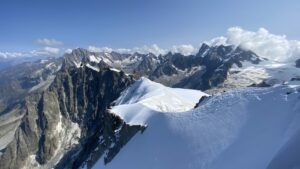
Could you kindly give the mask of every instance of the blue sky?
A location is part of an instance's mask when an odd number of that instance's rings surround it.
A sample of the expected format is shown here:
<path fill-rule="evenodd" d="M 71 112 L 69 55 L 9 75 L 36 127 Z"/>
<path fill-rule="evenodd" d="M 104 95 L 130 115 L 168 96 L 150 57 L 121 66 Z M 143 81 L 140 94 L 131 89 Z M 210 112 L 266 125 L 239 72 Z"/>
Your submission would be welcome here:
<path fill-rule="evenodd" d="M 64 49 L 77 47 L 100 46 L 106 46 L 114 48 L 131 48 L 146 45 L 156 44 L 164 48 L 169 48 L 173 45 L 186 44 L 199 45 L 202 41 L 210 39 L 217 36 L 224 35 L 229 27 L 235 26 L 239 26 L 245 29 L 256 31 L 258 28 L 263 27 L 275 34 L 283 35 L 284 33 L 290 39 L 300 39 L 300 25 L 299 21 L 300 11 L 300 0 L 294 0 L 208 0 L 97 0 L 1 0 L 0 5 L 0 51 L 12 52 L 17 51 L 27 51 L 45 47 L 36 41 L 45 38 L 50 39 L 54 39 L 63 43 L 57 46 Z"/>

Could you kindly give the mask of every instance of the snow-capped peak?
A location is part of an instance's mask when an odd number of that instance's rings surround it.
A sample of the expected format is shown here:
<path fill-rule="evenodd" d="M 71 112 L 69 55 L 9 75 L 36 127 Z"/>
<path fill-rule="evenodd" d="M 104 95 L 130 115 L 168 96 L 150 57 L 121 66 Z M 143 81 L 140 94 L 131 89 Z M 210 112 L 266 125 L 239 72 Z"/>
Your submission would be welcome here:
<path fill-rule="evenodd" d="M 166 113 L 171 112 L 183 112 L 192 109 L 196 104 L 202 96 L 207 96 L 207 94 L 197 90 L 173 88 L 166 87 L 161 84 L 152 81 L 144 77 L 138 80 L 130 87 L 124 92 L 116 102 L 116 106 L 111 110 L 123 118 L 130 124 L 143 124 L 148 119 L 145 119 L 149 112 L 162 112 Z M 133 113 L 131 117 L 129 114 L 123 114 L 127 108 L 131 109 Z"/>

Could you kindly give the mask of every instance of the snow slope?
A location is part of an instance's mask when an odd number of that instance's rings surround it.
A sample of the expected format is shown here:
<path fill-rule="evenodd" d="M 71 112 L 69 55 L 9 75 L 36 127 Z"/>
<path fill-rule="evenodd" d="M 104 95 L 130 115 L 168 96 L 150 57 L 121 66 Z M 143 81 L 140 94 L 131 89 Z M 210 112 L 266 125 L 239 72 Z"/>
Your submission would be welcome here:
<path fill-rule="evenodd" d="M 135 123 L 146 124 L 147 128 L 142 134 L 138 134 L 128 143 L 121 150 L 111 163 L 104 166 L 103 161 L 99 160 L 93 168 L 119 169 L 117 168 L 144 169 L 255 169 L 276 169 L 280 166 L 288 166 L 288 168 L 295 168 L 300 167 L 299 156 L 300 152 L 299 148 L 300 120 L 300 97 L 299 88 L 286 86 L 280 86 L 268 88 L 252 88 L 241 90 L 236 90 L 216 95 L 205 101 L 198 108 L 184 112 L 167 112 L 164 110 L 171 110 L 171 105 L 166 109 L 156 105 L 159 98 L 153 99 L 159 95 L 158 93 L 162 93 L 158 86 L 154 85 L 148 85 L 150 81 L 144 79 L 134 85 L 141 84 L 134 90 L 131 88 L 121 96 L 117 103 L 120 104 L 111 110 L 120 116 L 129 123 Z M 176 102 L 162 99 L 163 104 L 171 104 L 176 107 Z M 182 90 L 179 94 L 190 95 Z M 182 95 L 178 98 L 187 98 Z M 146 104 L 143 103 L 151 100 Z M 153 103 L 150 107 L 148 104 Z"/>
<path fill-rule="evenodd" d="M 129 89 L 125 91 L 122 95 L 116 102 L 117 106 L 113 107 L 112 111 L 120 116 L 125 119 L 127 123 L 132 124 L 144 124 L 146 117 L 154 112 L 162 112 L 166 113 L 171 112 L 175 113 L 178 112 L 182 112 L 193 109 L 196 104 L 202 96 L 207 96 L 207 94 L 197 90 L 184 89 L 176 88 L 172 88 L 166 87 L 161 84 L 151 81 L 148 79 L 143 77 L 134 83 Z M 139 110 L 138 112 L 135 110 Z"/>

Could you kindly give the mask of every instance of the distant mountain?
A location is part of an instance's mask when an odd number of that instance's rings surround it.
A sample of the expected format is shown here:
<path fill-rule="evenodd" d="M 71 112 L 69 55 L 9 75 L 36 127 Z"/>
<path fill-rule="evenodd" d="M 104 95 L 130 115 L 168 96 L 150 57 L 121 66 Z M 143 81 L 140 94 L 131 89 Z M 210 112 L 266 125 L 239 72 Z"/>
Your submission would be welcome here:
<path fill-rule="evenodd" d="M 154 70 L 157 66 L 164 58 L 161 56 L 156 56 L 152 53 L 146 54 L 141 54 L 137 53 L 131 54 L 121 54 L 114 52 L 109 53 L 107 52 L 91 52 L 85 49 L 79 48 L 74 50 L 70 53 L 64 55 L 66 66 L 72 66 L 79 67 L 87 65 L 88 66 L 93 66 L 94 68 L 98 68 L 98 64 L 104 64 L 109 67 L 121 70 L 127 73 L 140 75 L 144 75 L 148 74 Z"/>

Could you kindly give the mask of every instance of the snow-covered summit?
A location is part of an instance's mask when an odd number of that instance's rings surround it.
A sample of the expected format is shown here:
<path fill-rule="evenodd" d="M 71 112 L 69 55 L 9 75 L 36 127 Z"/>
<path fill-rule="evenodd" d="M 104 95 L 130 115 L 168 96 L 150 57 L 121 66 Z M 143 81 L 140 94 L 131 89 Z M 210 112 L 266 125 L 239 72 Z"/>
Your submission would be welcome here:
<path fill-rule="evenodd" d="M 154 82 L 144 77 L 143 77 L 138 80 L 126 91 L 123 94 L 116 102 L 118 105 L 138 103 L 142 103 L 144 105 L 157 111 L 167 112 L 172 111 L 170 112 L 175 112 L 186 111 L 194 107 L 197 102 L 202 96 L 208 95 L 198 90 L 183 89 L 177 88 L 173 88 L 167 87 L 159 83 Z"/>
<path fill-rule="evenodd" d="M 166 87 L 161 84 L 152 81 L 144 77 L 143 77 L 138 80 L 122 94 L 120 98 L 116 102 L 117 106 L 113 107 L 112 111 L 122 117 L 130 124 L 144 124 L 144 119 L 149 113 L 156 112 L 162 112 L 166 113 L 171 112 L 175 113 L 190 110 L 193 108 L 202 96 L 206 96 L 208 95 L 198 90 L 183 89 Z M 133 113 L 126 113 L 131 112 Z"/>
<path fill-rule="evenodd" d="M 158 95 L 151 94 L 151 87 L 154 89 L 159 86 L 149 86 L 150 81 L 143 79 L 136 83 L 141 85 L 137 86 L 148 86 L 143 89 L 138 87 L 134 90 L 130 89 L 133 100 L 126 99 L 126 92 L 119 100 L 119 105 L 111 110 L 116 113 L 129 122 L 142 122 L 147 125 L 147 129 L 141 134 L 136 135 L 108 165 L 104 166 L 101 160 L 94 166 L 109 169 L 126 168 L 137 169 L 141 168 L 146 169 L 184 169 L 239 169 L 244 168 L 267 169 L 273 169 L 277 166 L 285 166 L 289 168 L 299 167 L 300 165 L 298 158 L 300 154 L 300 150 L 295 148 L 293 153 L 290 153 L 291 149 L 300 145 L 294 140 L 299 140 L 300 128 L 300 98 L 299 87 L 280 86 L 267 88 L 251 88 L 240 90 L 236 90 L 216 95 L 203 102 L 200 107 L 189 111 L 177 113 L 167 113 L 153 110 L 142 104 L 141 101 Z M 136 93 L 138 97 L 134 97 Z"/>

